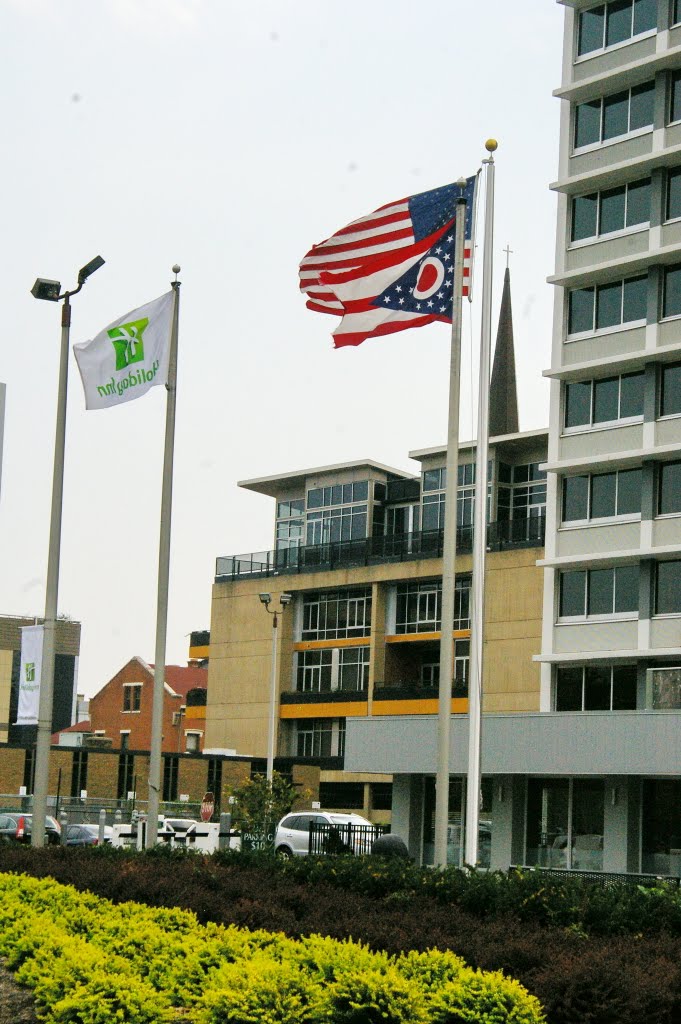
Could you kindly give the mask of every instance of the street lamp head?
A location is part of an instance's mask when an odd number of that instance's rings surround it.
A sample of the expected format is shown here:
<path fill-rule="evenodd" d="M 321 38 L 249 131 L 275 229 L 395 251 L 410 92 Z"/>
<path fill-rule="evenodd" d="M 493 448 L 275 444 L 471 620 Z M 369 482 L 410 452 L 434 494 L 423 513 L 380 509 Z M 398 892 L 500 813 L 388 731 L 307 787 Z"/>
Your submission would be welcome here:
<path fill-rule="evenodd" d="M 61 288 L 60 282 L 52 280 L 37 278 L 31 290 L 32 294 L 35 298 L 50 301 L 58 301 L 59 299 Z"/>
<path fill-rule="evenodd" d="M 288 605 L 292 600 L 292 594 L 288 593 L 282 593 L 280 596 L 280 605 L 284 606 Z"/>
<path fill-rule="evenodd" d="M 79 270 L 78 275 L 78 284 L 81 285 L 97 270 L 103 266 L 105 262 L 103 258 L 99 255 L 95 257 Z"/>
<path fill-rule="evenodd" d="M 259 593 L 259 598 L 260 602 L 266 606 L 270 604 L 271 598 L 270 593 Z"/>

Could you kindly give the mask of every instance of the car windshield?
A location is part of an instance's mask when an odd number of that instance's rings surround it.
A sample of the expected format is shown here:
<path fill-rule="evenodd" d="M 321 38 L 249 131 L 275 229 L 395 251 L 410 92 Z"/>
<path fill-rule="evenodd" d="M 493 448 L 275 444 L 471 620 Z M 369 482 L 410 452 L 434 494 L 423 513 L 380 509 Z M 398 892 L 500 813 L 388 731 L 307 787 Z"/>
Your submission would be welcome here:
<path fill-rule="evenodd" d="M 358 815 L 337 815 L 331 814 L 330 817 L 331 821 L 335 824 L 350 824 L 370 826 L 370 822 Z"/>

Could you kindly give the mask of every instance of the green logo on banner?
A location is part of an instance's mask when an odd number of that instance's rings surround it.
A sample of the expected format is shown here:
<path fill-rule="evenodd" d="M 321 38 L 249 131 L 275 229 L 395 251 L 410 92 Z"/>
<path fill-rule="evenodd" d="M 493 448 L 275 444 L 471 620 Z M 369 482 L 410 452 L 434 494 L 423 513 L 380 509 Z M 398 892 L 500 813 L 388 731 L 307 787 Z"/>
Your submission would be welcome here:
<path fill-rule="evenodd" d="M 26 668 L 26 681 L 31 682 L 35 681 L 35 663 L 26 663 L 25 670 Z"/>
<path fill-rule="evenodd" d="M 122 370 L 134 363 L 144 361 L 144 349 L 142 337 L 149 322 L 148 317 L 143 319 L 123 324 L 107 332 L 114 346 L 116 358 L 116 370 Z"/>

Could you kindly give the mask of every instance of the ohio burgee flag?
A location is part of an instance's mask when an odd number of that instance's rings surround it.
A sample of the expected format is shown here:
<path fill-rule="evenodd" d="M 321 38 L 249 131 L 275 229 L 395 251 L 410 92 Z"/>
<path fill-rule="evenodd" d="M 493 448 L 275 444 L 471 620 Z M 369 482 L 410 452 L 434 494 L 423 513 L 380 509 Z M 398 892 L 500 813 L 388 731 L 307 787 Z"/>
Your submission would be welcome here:
<path fill-rule="evenodd" d="M 87 409 L 106 408 L 119 405 L 142 396 L 153 386 L 167 383 L 168 364 L 173 306 L 173 290 L 122 316 L 109 325 L 93 339 L 72 346 L 83 384 Z"/>

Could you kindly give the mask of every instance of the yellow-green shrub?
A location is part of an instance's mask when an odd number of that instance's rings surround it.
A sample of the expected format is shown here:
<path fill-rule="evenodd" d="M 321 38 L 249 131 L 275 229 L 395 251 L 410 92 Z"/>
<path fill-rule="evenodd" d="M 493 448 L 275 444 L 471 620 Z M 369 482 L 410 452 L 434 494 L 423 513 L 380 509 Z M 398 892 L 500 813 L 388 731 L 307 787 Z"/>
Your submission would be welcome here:
<path fill-rule="evenodd" d="M 203 1009 L 200 1019 L 210 1024 L 299 1024 L 315 1024 L 319 1019 L 317 1007 L 319 986 L 314 984 L 306 973 L 299 970 L 294 963 L 272 959 L 265 954 L 258 954 L 244 963 L 232 963 L 218 969 L 210 980 L 210 987 L 200 1004 Z"/>

